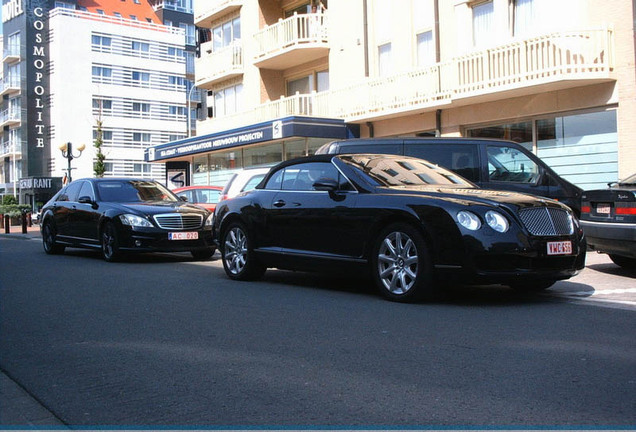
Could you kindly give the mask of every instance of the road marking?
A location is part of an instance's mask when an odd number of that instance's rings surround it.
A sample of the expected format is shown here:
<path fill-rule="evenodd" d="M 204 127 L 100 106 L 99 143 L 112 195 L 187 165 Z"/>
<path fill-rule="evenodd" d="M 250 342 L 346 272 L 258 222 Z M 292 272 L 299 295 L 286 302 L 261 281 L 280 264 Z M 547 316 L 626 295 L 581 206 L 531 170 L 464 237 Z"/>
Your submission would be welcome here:
<path fill-rule="evenodd" d="M 599 290 L 595 289 L 594 291 L 567 292 L 560 293 L 568 296 L 573 296 L 590 297 L 600 295 L 625 294 L 636 294 L 636 288 L 629 288 L 625 289 L 615 289 Z"/>

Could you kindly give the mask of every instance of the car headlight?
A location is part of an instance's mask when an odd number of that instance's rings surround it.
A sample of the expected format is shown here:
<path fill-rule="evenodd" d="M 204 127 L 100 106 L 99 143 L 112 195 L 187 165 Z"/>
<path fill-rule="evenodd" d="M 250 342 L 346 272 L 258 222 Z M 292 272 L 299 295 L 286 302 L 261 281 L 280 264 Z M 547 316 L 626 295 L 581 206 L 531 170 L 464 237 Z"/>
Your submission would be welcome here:
<path fill-rule="evenodd" d="M 120 219 L 123 224 L 134 227 L 153 227 L 153 225 L 145 218 L 136 215 L 130 214 L 124 214 L 119 216 Z"/>
<path fill-rule="evenodd" d="M 501 233 L 505 233 L 509 228 L 509 223 L 507 219 L 501 214 L 495 211 L 488 211 L 485 215 L 485 219 L 487 224 L 494 230 Z"/>
<path fill-rule="evenodd" d="M 212 226 L 214 222 L 214 213 L 211 213 L 207 218 L 205 222 L 205 226 Z"/>
<path fill-rule="evenodd" d="M 457 220 L 459 224 L 470 230 L 478 230 L 481 226 L 481 222 L 478 216 L 471 212 L 462 210 L 462 211 L 458 212 L 457 216 Z"/>

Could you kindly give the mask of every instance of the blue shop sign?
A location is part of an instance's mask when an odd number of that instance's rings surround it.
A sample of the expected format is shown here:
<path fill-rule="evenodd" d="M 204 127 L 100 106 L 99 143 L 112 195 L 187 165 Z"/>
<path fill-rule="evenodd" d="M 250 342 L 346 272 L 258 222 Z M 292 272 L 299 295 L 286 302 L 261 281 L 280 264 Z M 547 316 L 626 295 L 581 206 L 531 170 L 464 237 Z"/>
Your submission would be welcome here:
<path fill-rule="evenodd" d="M 359 134 L 356 129 L 345 124 L 343 120 L 300 117 L 289 117 L 270 122 L 258 124 L 234 130 L 185 139 L 151 147 L 146 152 L 146 161 L 152 162 L 218 150 L 236 147 L 292 137 L 305 137 L 341 139 L 354 137 Z"/>

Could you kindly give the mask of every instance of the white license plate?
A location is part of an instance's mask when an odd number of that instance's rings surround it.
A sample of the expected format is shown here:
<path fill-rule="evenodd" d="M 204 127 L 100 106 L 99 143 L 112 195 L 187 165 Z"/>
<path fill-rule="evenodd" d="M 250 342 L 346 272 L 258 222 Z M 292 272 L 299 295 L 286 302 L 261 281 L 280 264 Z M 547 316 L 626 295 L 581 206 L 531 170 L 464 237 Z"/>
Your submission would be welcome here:
<path fill-rule="evenodd" d="M 605 214 L 609 215 L 610 213 L 610 204 L 604 203 L 598 203 L 596 209 L 597 213 L 601 214 Z"/>
<path fill-rule="evenodd" d="M 547 242 L 547 255 L 568 255 L 572 254 L 572 241 L 559 241 L 557 242 Z"/>
<path fill-rule="evenodd" d="M 168 236 L 169 240 L 194 240 L 198 239 L 198 232 L 170 232 Z"/>

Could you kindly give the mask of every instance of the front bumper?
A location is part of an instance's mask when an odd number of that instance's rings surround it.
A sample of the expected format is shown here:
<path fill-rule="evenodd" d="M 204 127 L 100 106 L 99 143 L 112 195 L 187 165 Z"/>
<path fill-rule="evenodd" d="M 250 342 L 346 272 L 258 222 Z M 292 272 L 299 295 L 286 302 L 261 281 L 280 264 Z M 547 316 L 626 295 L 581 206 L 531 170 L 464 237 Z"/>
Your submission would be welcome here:
<path fill-rule="evenodd" d="M 153 228 L 131 228 L 124 225 L 119 240 L 119 247 L 122 251 L 145 252 L 185 252 L 209 249 L 217 249 L 213 241 L 211 229 L 192 230 L 187 232 L 197 232 L 198 239 L 191 240 L 170 240 L 169 235 L 170 231 Z"/>
<path fill-rule="evenodd" d="M 457 267 L 440 265 L 436 266 L 438 271 L 445 273 L 453 279 L 463 282 L 482 284 L 504 284 L 508 285 L 522 281 L 554 281 L 568 279 L 577 274 L 584 268 L 587 248 L 585 237 L 573 236 L 519 238 L 513 241 L 485 244 L 472 241 L 466 242 L 466 252 L 464 261 Z M 572 246 L 572 253 L 565 255 L 549 255 L 547 251 L 547 242 L 570 241 Z"/>

